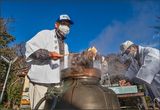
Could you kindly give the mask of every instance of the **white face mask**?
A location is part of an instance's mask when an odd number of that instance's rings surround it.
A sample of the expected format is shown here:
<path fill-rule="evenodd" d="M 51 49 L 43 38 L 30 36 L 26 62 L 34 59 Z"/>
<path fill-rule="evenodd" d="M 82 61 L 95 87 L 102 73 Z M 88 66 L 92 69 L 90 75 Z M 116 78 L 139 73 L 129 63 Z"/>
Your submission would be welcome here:
<path fill-rule="evenodd" d="M 64 36 L 68 34 L 69 34 L 70 30 L 70 28 L 68 26 L 64 25 L 59 25 L 59 29 L 62 35 Z"/>
<path fill-rule="evenodd" d="M 138 52 L 131 53 L 131 51 L 128 55 L 128 57 L 130 57 L 135 58 L 137 53 Z"/>
<path fill-rule="evenodd" d="M 133 59 L 126 54 L 125 54 L 121 56 L 120 57 L 120 61 L 121 63 L 125 63 L 128 59 L 129 60 Z"/>

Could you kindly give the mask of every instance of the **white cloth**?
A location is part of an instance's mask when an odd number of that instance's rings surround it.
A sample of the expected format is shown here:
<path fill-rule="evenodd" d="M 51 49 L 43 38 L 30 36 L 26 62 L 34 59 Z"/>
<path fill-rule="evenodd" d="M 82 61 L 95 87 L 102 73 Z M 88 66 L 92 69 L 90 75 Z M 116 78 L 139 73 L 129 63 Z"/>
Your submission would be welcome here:
<path fill-rule="evenodd" d="M 29 87 L 29 91 L 30 95 L 29 93 L 30 97 L 29 95 L 30 99 L 30 104 L 32 105 L 30 105 L 32 110 L 36 108 L 35 107 L 37 104 L 44 96 L 47 91 L 48 87 L 36 84 L 34 84 L 30 83 Z M 44 109 L 45 104 L 45 100 L 40 106 L 39 109 L 42 109 L 40 110 Z"/>
<path fill-rule="evenodd" d="M 45 49 L 51 52 L 53 52 L 54 51 L 59 53 L 59 47 L 58 40 L 56 35 L 55 30 L 43 30 L 38 33 L 30 40 L 26 43 L 26 51 L 25 55 L 26 55 L 27 62 L 31 64 L 31 67 L 28 73 L 28 75 L 31 81 L 37 83 L 44 83 L 48 84 L 53 83 L 59 83 L 60 81 L 60 60 L 54 60 L 46 61 L 46 63 L 39 62 L 35 64 L 35 60 L 30 59 L 29 56 L 36 51 L 40 49 Z M 65 69 L 68 65 L 68 56 L 65 56 L 64 61 L 64 67 Z M 68 54 L 68 47 L 66 43 L 64 48 L 65 54 Z"/>
<path fill-rule="evenodd" d="M 160 74 L 160 50 L 148 47 L 143 47 L 139 46 L 140 62 L 142 65 L 139 70 L 136 76 L 138 78 L 148 83 L 149 84 L 151 84 L 154 78 L 155 79 L 156 77 L 156 75 Z M 159 85 L 160 83 L 160 79 L 159 80 Z M 158 77 L 160 78 L 160 76 L 157 76 Z"/>
<path fill-rule="evenodd" d="M 139 83 L 145 82 L 144 83 L 146 84 L 151 88 L 153 93 L 155 96 L 156 97 L 160 97 L 160 50 L 149 47 L 145 47 L 139 46 L 139 51 L 140 63 L 141 65 L 139 66 L 137 61 L 134 59 L 132 59 L 132 62 L 128 69 L 128 70 L 125 75 L 127 77 L 131 80 L 136 81 Z"/>

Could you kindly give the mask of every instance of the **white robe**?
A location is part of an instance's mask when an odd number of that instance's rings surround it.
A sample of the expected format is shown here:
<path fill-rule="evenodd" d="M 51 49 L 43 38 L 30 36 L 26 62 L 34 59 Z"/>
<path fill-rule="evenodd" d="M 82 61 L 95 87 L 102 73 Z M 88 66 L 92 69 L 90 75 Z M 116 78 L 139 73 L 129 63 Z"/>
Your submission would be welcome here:
<path fill-rule="evenodd" d="M 160 50 L 149 47 L 145 47 L 139 46 L 139 52 L 140 62 L 141 66 L 139 66 L 136 60 L 132 59 L 132 62 L 125 75 L 127 77 L 131 80 L 136 81 L 138 81 L 138 83 L 143 82 L 149 86 L 152 90 L 152 91 L 156 97 L 160 97 Z"/>
<path fill-rule="evenodd" d="M 26 56 L 27 62 L 31 64 L 31 67 L 29 71 L 28 75 L 31 81 L 37 83 L 46 83 L 44 84 L 59 83 L 60 81 L 60 60 L 50 60 L 43 64 L 44 63 L 39 62 L 35 64 L 35 60 L 30 59 L 29 56 L 36 51 L 40 49 L 45 49 L 51 52 L 53 52 L 54 51 L 59 53 L 59 47 L 58 40 L 56 36 L 55 30 L 43 30 L 38 33 L 30 40 L 26 43 L 26 50 L 25 54 Z M 65 56 L 64 61 L 64 67 L 65 69 L 68 65 L 68 56 Z M 66 43 L 64 48 L 65 54 L 68 54 L 68 47 Z"/>

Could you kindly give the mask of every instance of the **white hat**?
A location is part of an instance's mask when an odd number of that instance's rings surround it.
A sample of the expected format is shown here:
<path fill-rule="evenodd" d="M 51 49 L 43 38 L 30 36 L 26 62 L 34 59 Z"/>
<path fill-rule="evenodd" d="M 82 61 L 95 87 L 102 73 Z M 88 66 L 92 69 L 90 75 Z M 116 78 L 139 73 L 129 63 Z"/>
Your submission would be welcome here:
<path fill-rule="evenodd" d="M 73 22 L 67 14 L 62 14 L 62 16 L 61 14 L 57 20 L 58 21 L 64 21 L 62 20 L 69 21 L 71 25 L 72 23 L 73 25 Z"/>
<path fill-rule="evenodd" d="M 134 44 L 134 43 L 128 40 L 124 42 L 120 45 L 120 49 L 123 54 L 130 46 Z"/>

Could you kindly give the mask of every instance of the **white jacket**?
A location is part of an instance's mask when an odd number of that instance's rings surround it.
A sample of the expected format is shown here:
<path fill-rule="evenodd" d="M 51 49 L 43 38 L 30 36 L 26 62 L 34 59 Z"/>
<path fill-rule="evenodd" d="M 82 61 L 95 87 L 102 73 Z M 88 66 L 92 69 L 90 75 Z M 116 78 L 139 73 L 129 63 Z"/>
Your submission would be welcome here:
<path fill-rule="evenodd" d="M 48 84 L 53 83 L 59 83 L 60 81 L 60 60 L 55 60 L 57 61 L 52 60 L 48 61 L 47 62 L 43 64 L 40 62 L 39 62 L 35 64 L 34 60 L 30 59 L 29 56 L 36 51 L 40 49 L 45 49 L 51 52 L 53 52 L 54 51 L 59 53 L 59 47 L 58 40 L 56 35 L 55 30 L 43 30 L 38 33 L 30 40 L 26 43 L 26 53 L 25 53 L 27 61 L 28 62 L 31 64 L 31 67 L 29 71 L 28 75 L 31 81 L 37 83 L 44 83 Z M 65 56 L 64 61 L 64 67 L 65 69 L 68 65 L 68 60 L 67 56 Z M 65 54 L 68 54 L 68 47 L 66 43 L 65 46 Z"/>

